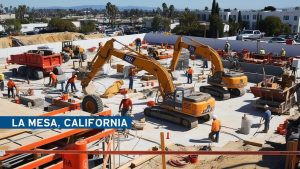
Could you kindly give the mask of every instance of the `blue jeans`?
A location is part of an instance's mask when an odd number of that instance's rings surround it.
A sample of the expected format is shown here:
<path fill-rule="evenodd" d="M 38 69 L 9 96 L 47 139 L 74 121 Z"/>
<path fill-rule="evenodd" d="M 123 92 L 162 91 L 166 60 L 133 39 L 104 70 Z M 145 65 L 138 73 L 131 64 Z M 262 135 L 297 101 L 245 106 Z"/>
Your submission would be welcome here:
<path fill-rule="evenodd" d="M 216 141 L 214 142 L 219 142 L 219 131 L 215 132 L 212 132 L 212 135 L 214 139 L 212 139 Z"/>
<path fill-rule="evenodd" d="M 70 91 L 68 90 L 70 85 L 71 85 L 71 90 L 72 92 L 77 91 L 77 89 L 75 83 L 67 83 L 65 90 L 66 92 Z"/>
<path fill-rule="evenodd" d="M 122 108 L 121 112 L 121 116 L 127 116 L 129 109 Z"/>
<path fill-rule="evenodd" d="M 187 83 L 190 84 L 192 83 L 192 74 L 188 74 L 187 77 Z"/>
<path fill-rule="evenodd" d="M 268 121 L 265 121 L 264 126 L 264 131 L 267 132 L 268 132 L 269 128 L 270 121 L 266 120 Z"/>
<path fill-rule="evenodd" d="M 131 89 L 132 91 L 133 87 L 133 76 L 129 76 L 129 89 Z"/>

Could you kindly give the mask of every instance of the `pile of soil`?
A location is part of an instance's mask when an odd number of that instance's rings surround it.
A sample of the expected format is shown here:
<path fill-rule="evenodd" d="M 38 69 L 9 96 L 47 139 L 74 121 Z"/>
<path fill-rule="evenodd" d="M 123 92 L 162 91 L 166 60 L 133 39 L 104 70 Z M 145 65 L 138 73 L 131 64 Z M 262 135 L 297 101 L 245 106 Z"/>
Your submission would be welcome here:
<path fill-rule="evenodd" d="M 59 33 L 51 33 L 34 35 L 20 36 L 8 37 L 4 38 L 0 38 L 0 48 L 7 48 L 11 47 L 12 43 L 12 38 L 19 40 L 22 44 L 27 45 L 43 44 L 57 42 L 61 42 L 67 40 L 80 40 L 91 39 L 102 38 L 105 36 L 102 34 L 95 34 L 85 35 L 80 33 L 68 32 L 63 32 Z"/>

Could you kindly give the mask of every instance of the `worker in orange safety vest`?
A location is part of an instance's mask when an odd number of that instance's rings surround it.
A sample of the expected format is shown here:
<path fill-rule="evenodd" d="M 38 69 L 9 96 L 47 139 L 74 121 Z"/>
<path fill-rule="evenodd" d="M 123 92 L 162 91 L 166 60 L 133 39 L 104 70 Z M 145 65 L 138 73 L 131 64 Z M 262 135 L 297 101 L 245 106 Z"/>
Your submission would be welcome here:
<path fill-rule="evenodd" d="M 72 75 L 72 77 L 68 79 L 66 86 L 66 87 L 65 91 L 68 92 L 69 85 L 71 85 L 71 90 L 72 92 L 76 92 L 77 90 L 75 83 L 77 79 L 77 75 L 73 74 L 75 75 Z"/>
<path fill-rule="evenodd" d="M 192 83 L 192 80 L 193 70 L 190 66 L 189 68 L 186 72 L 187 76 L 187 83 L 190 84 Z"/>
<path fill-rule="evenodd" d="M 210 131 L 209 137 L 212 141 L 217 142 L 219 142 L 219 134 L 221 127 L 221 123 L 219 119 L 218 121 L 218 117 L 215 115 L 213 115 L 213 120 L 211 128 L 211 133 Z"/>
<path fill-rule="evenodd" d="M 12 97 L 10 96 L 15 97 L 14 92 L 14 90 L 12 89 L 16 88 L 17 89 L 15 84 L 13 80 L 11 79 L 13 78 L 9 78 L 9 81 L 7 82 L 8 92 L 8 98 Z"/>
<path fill-rule="evenodd" d="M 121 112 L 121 116 L 126 116 L 128 115 L 128 111 L 132 112 L 132 101 L 126 93 L 124 96 L 124 100 L 123 98 L 119 106 L 119 112 Z"/>
<path fill-rule="evenodd" d="M 50 72 L 49 83 L 49 87 L 51 84 L 51 86 L 56 88 L 57 86 L 58 81 L 57 80 L 57 76 L 52 72 Z"/>

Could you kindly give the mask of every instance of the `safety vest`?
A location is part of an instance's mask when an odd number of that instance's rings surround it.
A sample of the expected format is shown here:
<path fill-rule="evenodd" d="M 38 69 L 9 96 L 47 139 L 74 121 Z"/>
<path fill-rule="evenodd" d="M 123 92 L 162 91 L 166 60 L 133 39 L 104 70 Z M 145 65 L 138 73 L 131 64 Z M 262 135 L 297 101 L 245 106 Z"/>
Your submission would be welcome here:
<path fill-rule="evenodd" d="M 84 51 L 84 49 L 83 48 L 79 48 L 79 51 L 82 55 Z"/>
<path fill-rule="evenodd" d="M 286 51 L 285 50 L 281 50 L 281 56 L 285 57 L 286 55 Z"/>
<path fill-rule="evenodd" d="M 228 51 L 231 47 L 232 46 L 228 43 L 225 44 L 225 49 L 228 49 Z"/>
<path fill-rule="evenodd" d="M 75 83 L 76 79 L 76 76 L 72 76 L 68 81 L 70 83 Z"/>
<path fill-rule="evenodd" d="M 4 74 L 1 73 L 0 76 L 0 80 L 4 80 Z"/>
<path fill-rule="evenodd" d="M 53 73 L 51 74 L 50 75 L 51 80 L 52 78 L 52 81 L 57 81 L 57 76 Z"/>
<path fill-rule="evenodd" d="M 191 68 L 187 70 L 188 75 L 189 74 L 193 74 L 193 68 L 192 70 Z"/>
<path fill-rule="evenodd" d="M 215 119 L 217 120 L 213 120 L 212 124 L 211 131 L 216 132 L 220 131 L 221 124 L 220 120 Z"/>
<path fill-rule="evenodd" d="M 11 88 L 15 87 L 15 85 L 14 81 L 10 80 L 9 80 L 7 84 L 8 89 L 9 88 Z"/>
<path fill-rule="evenodd" d="M 264 49 L 260 49 L 259 52 L 260 55 L 265 55 L 265 50 Z"/>

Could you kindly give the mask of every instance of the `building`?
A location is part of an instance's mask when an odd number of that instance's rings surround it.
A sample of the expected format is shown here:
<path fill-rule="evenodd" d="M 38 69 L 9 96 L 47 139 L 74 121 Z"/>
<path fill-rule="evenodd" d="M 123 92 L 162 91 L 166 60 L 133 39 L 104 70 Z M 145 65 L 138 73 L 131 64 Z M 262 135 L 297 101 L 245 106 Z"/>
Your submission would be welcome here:
<path fill-rule="evenodd" d="M 245 10 L 241 11 L 242 19 L 246 24 L 246 29 L 256 29 L 257 21 L 258 17 L 260 20 L 264 19 L 269 16 L 274 16 L 279 17 L 284 24 L 288 24 L 293 32 L 295 33 L 299 33 L 300 31 L 300 11 L 299 7 L 294 7 L 296 8 L 287 8 L 274 11 L 270 11 L 252 10 Z M 220 12 L 220 18 L 225 22 L 229 22 L 229 18 L 237 22 L 239 10 L 235 10 L 225 9 L 221 11 Z M 209 19 L 211 12 L 210 10 L 203 10 L 198 12 L 198 17 L 199 17 L 201 21 L 209 21 Z"/>
<path fill-rule="evenodd" d="M 15 14 L 1 14 L 0 17 L 0 21 L 3 21 L 9 19 L 15 19 Z"/>
<path fill-rule="evenodd" d="M 31 23 L 29 24 L 21 24 L 21 30 L 19 30 L 23 33 L 31 32 L 34 31 L 38 31 L 42 29 L 46 29 L 46 28 L 48 25 L 48 23 Z"/>

